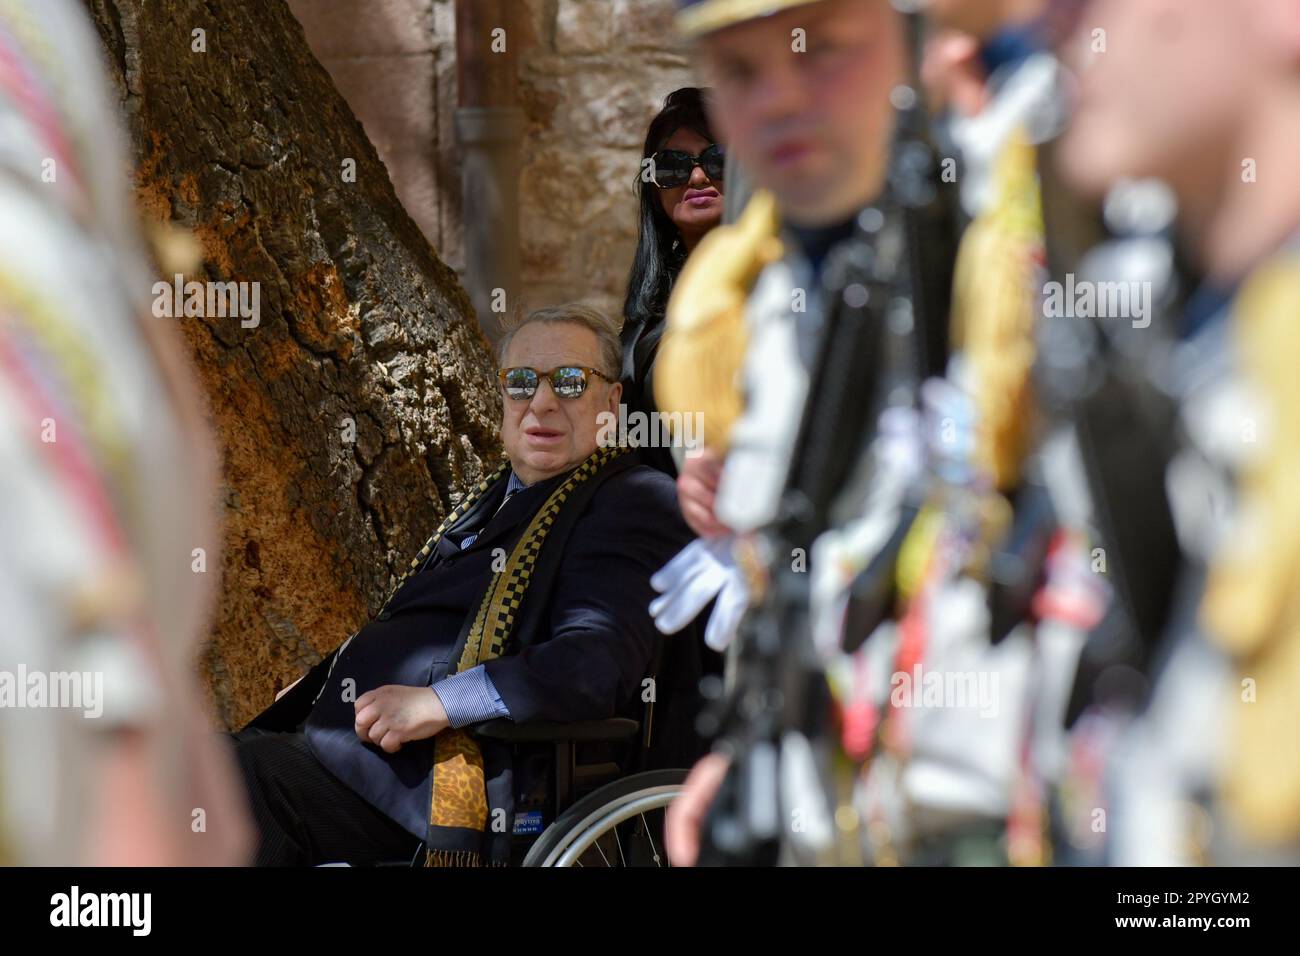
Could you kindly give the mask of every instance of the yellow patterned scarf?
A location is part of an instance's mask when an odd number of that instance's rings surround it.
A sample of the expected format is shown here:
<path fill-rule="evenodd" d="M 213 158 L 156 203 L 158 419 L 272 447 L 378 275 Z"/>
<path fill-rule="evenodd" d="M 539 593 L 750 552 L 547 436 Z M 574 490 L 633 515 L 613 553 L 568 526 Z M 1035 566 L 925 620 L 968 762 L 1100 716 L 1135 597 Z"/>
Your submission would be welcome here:
<path fill-rule="evenodd" d="M 629 450 L 624 447 L 600 448 L 576 468 L 550 495 L 523 532 L 502 569 L 493 576 L 464 641 L 463 648 L 450 673 L 458 673 L 501 656 L 510 637 L 538 557 L 557 516 L 574 491 L 607 464 Z M 466 730 L 449 728 L 435 736 L 429 817 L 431 826 L 486 832 L 490 816 L 482 751 L 476 739 Z M 509 470 L 505 465 L 482 484 L 445 520 L 414 561 L 403 580 L 429 556 L 444 532 L 463 516 Z M 478 853 L 429 847 L 426 853 L 426 866 L 474 866 L 482 862 Z"/>

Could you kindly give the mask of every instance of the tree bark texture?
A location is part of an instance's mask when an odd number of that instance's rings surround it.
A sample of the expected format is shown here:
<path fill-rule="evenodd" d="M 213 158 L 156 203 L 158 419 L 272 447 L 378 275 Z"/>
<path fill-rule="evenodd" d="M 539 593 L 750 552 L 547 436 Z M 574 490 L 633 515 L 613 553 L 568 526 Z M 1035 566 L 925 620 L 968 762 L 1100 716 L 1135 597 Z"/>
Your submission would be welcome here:
<path fill-rule="evenodd" d="M 222 450 L 225 531 L 220 604 L 201 667 L 221 721 L 237 728 L 374 613 L 392 581 L 445 512 L 500 459 L 492 357 L 454 272 L 442 263 L 400 204 L 377 153 L 307 43 L 284 0 L 233 3 L 197 0 L 85 0 L 105 47 L 135 153 L 137 196 L 147 219 L 188 228 L 202 247 L 202 266 L 185 280 L 259 283 L 260 324 L 246 328 L 240 317 L 176 317 L 198 372 Z"/>

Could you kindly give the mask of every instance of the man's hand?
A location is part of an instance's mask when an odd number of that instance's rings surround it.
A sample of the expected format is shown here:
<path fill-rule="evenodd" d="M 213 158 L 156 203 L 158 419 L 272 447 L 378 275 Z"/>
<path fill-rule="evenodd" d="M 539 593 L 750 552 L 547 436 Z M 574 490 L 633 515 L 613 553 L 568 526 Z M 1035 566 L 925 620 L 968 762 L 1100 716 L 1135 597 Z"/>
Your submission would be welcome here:
<path fill-rule="evenodd" d="M 377 745 L 387 753 L 396 753 L 404 743 L 432 737 L 449 726 L 447 715 L 440 699 L 432 688 L 395 685 L 384 685 L 361 695 L 355 702 L 355 730 L 359 738 Z"/>
<path fill-rule="evenodd" d="M 723 467 L 723 458 L 717 451 L 705 448 L 699 454 L 686 456 L 677 481 L 679 505 L 687 525 L 700 537 L 715 537 L 730 534 L 731 530 L 717 520 L 715 513 L 715 499 Z"/>
<path fill-rule="evenodd" d="M 706 814 L 713 801 L 730 765 L 730 757 L 719 753 L 712 753 L 700 759 L 690 771 L 680 795 L 669 804 L 666 815 L 664 836 L 667 854 L 673 866 L 690 867 L 696 864 L 699 853 L 701 828 Z"/>

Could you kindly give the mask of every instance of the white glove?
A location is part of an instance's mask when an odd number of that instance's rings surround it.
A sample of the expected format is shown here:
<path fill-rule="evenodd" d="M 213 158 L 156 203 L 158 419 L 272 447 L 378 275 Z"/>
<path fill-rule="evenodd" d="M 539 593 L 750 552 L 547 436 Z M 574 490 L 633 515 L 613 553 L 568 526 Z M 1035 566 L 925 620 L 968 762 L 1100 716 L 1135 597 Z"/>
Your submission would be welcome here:
<path fill-rule="evenodd" d="M 661 594 L 648 607 L 658 629 L 664 634 L 674 634 L 690 624 L 716 595 L 717 601 L 706 628 L 705 643 L 716 651 L 723 651 L 733 638 L 750 599 L 744 577 L 733 555 L 734 536 L 694 540 L 651 578 L 651 584 Z"/>

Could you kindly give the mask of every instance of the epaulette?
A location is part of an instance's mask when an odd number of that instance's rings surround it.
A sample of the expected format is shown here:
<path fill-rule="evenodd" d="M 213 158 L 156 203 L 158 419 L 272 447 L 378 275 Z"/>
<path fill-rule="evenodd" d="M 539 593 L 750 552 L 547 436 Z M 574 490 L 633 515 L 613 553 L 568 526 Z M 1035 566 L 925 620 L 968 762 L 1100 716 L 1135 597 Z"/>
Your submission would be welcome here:
<path fill-rule="evenodd" d="M 702 239 L 682 269 L 668 304 L 665 329 L 656 360 L 654 375 L 656 404 L 662 413 L 702 414 L 704 445 L 724 450 L 731 427 L 744 408 L 739 379 L 746 348 L 745 304 L 762 269 L 782 256 L 776 198 L 768 191 L 756 191 L 735 223 L 716 227 Z"/>
<path fill-rule="evenodd" d="M 1237 521 L 1211 568 L 1200 612 L 1202 625 L 1235 661 L 1238 683 L 1228 696 L 1233 704 L 1221 784 L 1223 800 L 1237 827 L 1249 838 L 1265 845 L 1280 846 L 1300 838 L 1300 649 L 1300 501 L 1294 485 L 1300 472 L 1300 381 L 1295 365 L 1300 349 L 1300 257 L 1290 253 L 1262 267 L 1247 280 L 1234 304 L 1231 328 L 1241 376 L 1258 402 L 1258 421 L 1242 420 L 1243 440 L 1257 441 L 1259 447 L 1239 468 Z"/>
<path fill-rule="evenodd" d="M 1035 311 L 1034 280 L 1042 259 L 1044 239 L 1040 195 L 1036 180 L 1035 149 L 1021 133 L 1007 142 L 997 162 L 995 202 L 969 226 L 959 248 L 954 279 L 953 348 L 964 352 L 970 364 L 979 419 L 976 459 L 1000 491 L 1016 485 L 1028 441 L 1030 374 L 1035 357 L 1034 326 Z"/>

